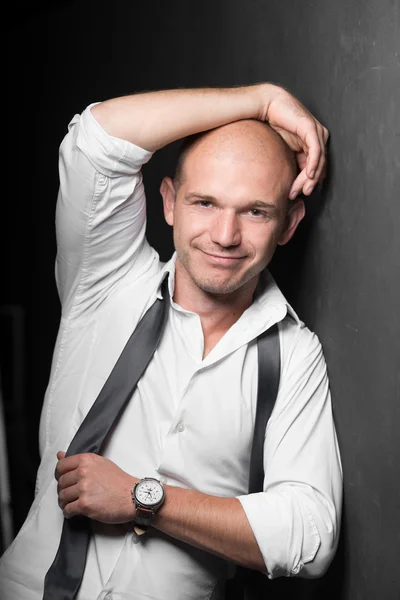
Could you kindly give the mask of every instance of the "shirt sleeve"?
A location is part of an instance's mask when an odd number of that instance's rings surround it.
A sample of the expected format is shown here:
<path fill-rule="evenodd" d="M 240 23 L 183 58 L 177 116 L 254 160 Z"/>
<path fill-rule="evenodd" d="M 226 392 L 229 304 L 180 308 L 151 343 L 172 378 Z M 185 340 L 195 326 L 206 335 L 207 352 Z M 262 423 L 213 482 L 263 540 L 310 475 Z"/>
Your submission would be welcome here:
<path fill-rule="evenodd" d="M 55 272 L 57 287 L 61 302 L 63 316 L 76 318 L 96 308 L 122 280 L 138 278 L 159 256 L 149 245 L 145 237 L 146 221 L 146 200 L 140 167 L 151 158 L 152 153 L 129 142 L 108 135 L 91 113 L 92 103 L 79 115 L 75 115 L 69 124 L 68 131 L 60 146 L 59 159 L 59 173 L 60 183 L 56 211 L 57 254 Z"/>
<path fill-rule="evenodd" d="M 264 449 L 264 466 L 265 474 L 263 492 L 238 496 L 251 526 L 264 559 L 268 577 L 301 575 L 307 577 L 319 577 L 326 571 L 335 553 L 340 526 L 342 495 L 342 470 L 331 405 L 331 399 L 325 361 L 319 339 L 305 327 L 301 326 L 289 348 L 283 331 L 288 325 L 281 325 L 281 353 L 285 358 L 282 369 L 278 397 L 267 427 Z"/>

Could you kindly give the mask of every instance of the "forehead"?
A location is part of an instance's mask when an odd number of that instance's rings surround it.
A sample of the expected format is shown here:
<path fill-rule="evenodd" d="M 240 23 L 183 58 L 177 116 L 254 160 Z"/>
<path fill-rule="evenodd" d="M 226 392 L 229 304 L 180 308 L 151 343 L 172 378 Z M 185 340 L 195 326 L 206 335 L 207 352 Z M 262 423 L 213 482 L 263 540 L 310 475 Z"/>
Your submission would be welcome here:
<path fill-rule="evenodd" d="M 195 191 L 226 201 L 237 202 L 247 202 L 251 199 L 279 202 L 282 197 L 286 200 L 292 181 L 290 169 L 284 162 L 271 154 L 262 154 L 253 151 L 249 152 L 243 147 L 210 149 L 199 146 L 190 152 L 185 161 L 185 176 L 181 191 L 185 194 L 189 194 Z"/>

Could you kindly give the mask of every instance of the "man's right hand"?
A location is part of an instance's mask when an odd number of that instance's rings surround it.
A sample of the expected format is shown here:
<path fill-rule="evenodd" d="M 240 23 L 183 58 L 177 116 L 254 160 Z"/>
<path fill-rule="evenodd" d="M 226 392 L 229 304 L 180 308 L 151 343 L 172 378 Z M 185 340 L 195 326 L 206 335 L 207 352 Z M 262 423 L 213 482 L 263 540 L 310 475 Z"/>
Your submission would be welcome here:
<path fill-rule="evenodd" d="M 241 87 L 164 90 L 142 93 L 117 98 L 100 103 L 91 108 L 92 113 L 101 126 L 112 136 L 126 140 L 150 151 L 154 151 L 176 140 L 191 134 L 207 130 L 242 119 L 259 119 L 268 122 L 296 153 L 301 171 L 292 187 L 290 196 L 293 200 L 298 193 L 310 194 L 318 182 L 323 178 L 326 161 L 325 155 L 328 132 L 310 112 L 289 92 L 277 85 L 266 83 Z"/>

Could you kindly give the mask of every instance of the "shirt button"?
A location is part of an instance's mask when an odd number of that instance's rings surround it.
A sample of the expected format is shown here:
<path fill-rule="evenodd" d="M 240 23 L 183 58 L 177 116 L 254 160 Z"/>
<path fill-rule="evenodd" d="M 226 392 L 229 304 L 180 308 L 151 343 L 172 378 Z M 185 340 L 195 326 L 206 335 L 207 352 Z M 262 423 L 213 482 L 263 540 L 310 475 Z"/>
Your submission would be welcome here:
<path fill-rule="evenodd" d="M 111 592 L 109 592 L 105 595 L 104 600 L 113 600 L 113 596 Z"/>
<path fill-rule="evenodd" d="M 183 423 L 181 422 L 177 425 L 176 430 L 179 432 L 183 432 L 185 429 L 185 427 Z"/>

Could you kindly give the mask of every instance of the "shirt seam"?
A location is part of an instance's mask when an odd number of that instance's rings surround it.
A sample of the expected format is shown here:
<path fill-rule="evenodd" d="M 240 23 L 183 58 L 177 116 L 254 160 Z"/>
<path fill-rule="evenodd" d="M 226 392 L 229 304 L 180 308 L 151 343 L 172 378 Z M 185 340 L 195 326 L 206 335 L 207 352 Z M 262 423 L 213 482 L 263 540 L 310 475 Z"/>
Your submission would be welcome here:
<path fill-rule="evenodd" d="M 103 175 L 96 170 L 96 182 L 94 191 L 91 202 L 90 213 L 86 223 L 84 239 L 83 256 L 80 271 L 79 280 L 71 307 L 68 315 L 64 315 L 66 320 L 72 320 L 77 309 L 78 300 L 82 294 L 82 290 L 87 272 L 88 254 L 89 250 L 91 226 L 92 226 L 97 200 L 100 195 L 100 182 L 101 178 L 105 178 L 105 175 Z"/>
<path fill-rule="evenodd" d="M 65 324 L 63 331 L 57 356 L 57 360 L 52 380 L 51 388 L 50 388 L 46 414 L 45 435 L 45 444 L 43 454 L 49 449 L 50 445 L 50 422 L 51 418 L 50 415 L 53 402 L 55 385 L 56 387 L 57 376 L 60 369 L 62 356 L 64 351 L 66 338 L 69 330 L 69 325 L 68 321 L 62 320 Z M 37 492 L 39 489 L 38 485 Z"/>
<path fill-rule="evenodd" d="M 288 316 L 288 312 L 281 320 L 277 322 L 278 327 L 279 339 L 280 363 L 279 383 L 275 402 L 270 416 L 267 422 L 265 430 L 264 440 L 265 441 L 269 427 L 273 423 L 275 419 L 275 415 L 278 414 L 275 410 L 275 407 L 279 406 L 279 399 L 283 383 L 284 375 L 284 371 L 286 366 L 290 361 L 291 355 L 294 347 L 298 340 L 300 334 L 301 328 L 296 321 L 297 329 L 290 353 L 286 352 L 286 361 L 285 359 L 283 349 L 283 336 L 284 338 L 283 323 Z"/>
<path fill-rule="evenodd" d="M 102 173 L 96 168 L 96 183 L 91 203 L 90 214 L 86 223 L 84 240 L 83 257 L 79 281 L 69 313 L 68 315 L 63 315 L 66 320 L 74 320 L 77 309 L 78 302 L 81 297 L 87 271 L 89 259 L 89 252 L 92 228 L 93 221 L 99 197 L 100 197 L 102 192 L 103 182 L 110 179 L 110 177 Z M 113 169 L 117 170 L 118 165 L 127 157 L 127 148 L 125 151 L 119 159 L 115 161 Z"/>
<path fill-rule="evenodd" d="M 317 538 L 309 554 L 300 560 L 299 564 L 303 565 L 313 560 L 314 559 L 319 548 L 321 543 L 319 532 L 312 514 L 307 505 L 305 505 L 305 509 L 309 520 L 310 526 L 311 524 L 312 534 Z"/>

